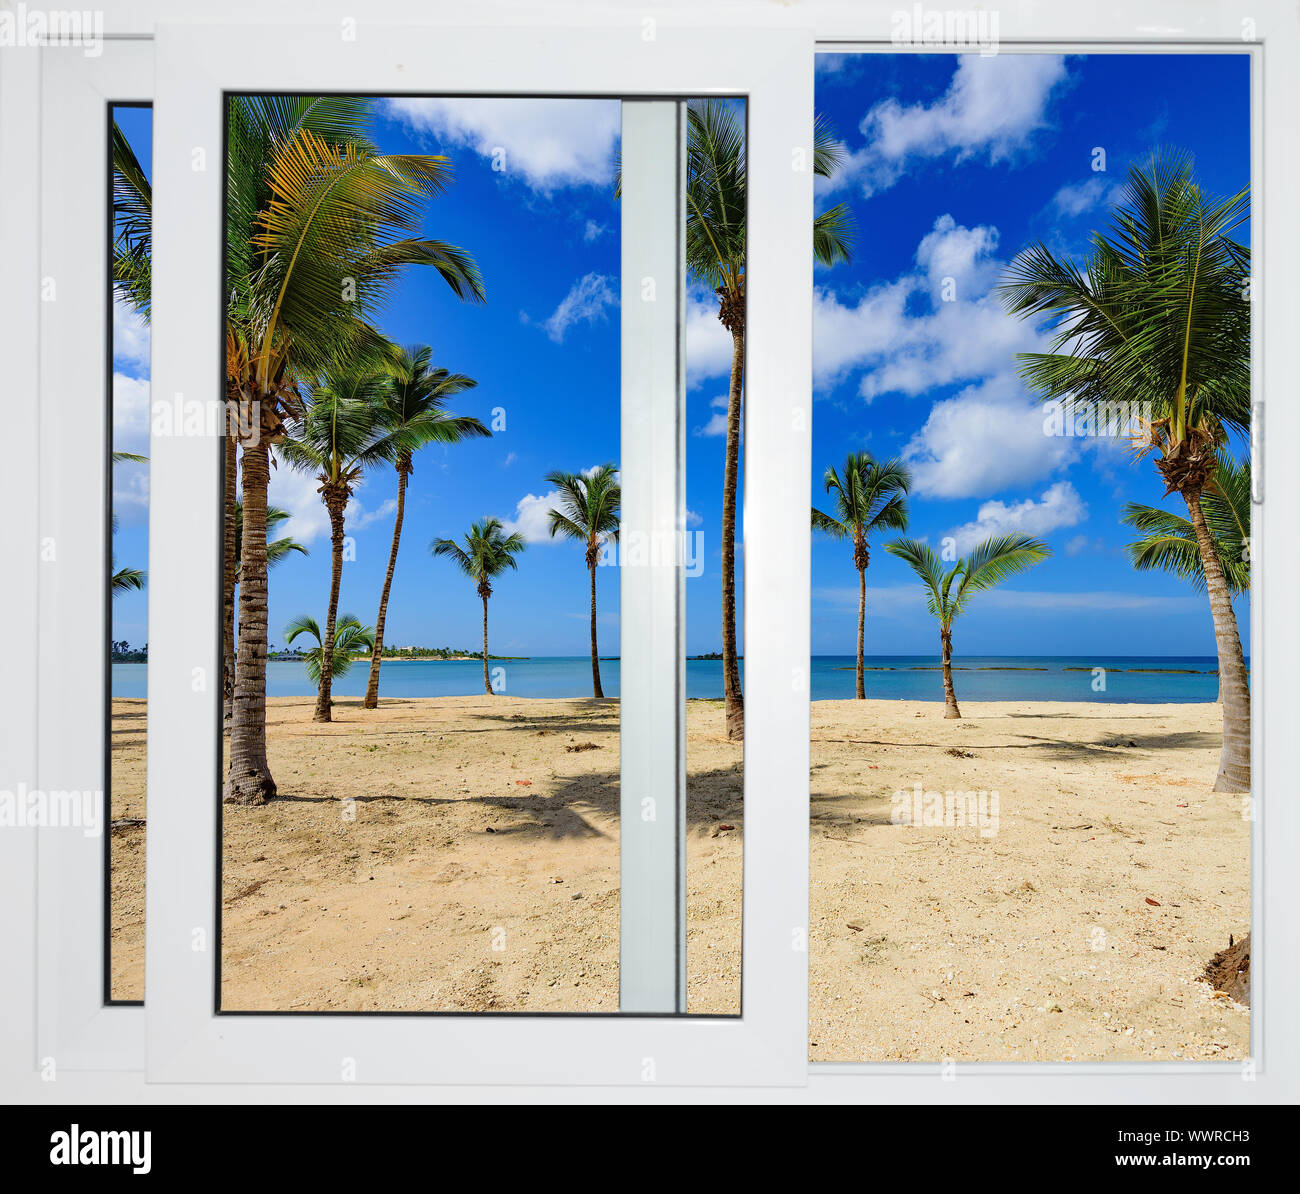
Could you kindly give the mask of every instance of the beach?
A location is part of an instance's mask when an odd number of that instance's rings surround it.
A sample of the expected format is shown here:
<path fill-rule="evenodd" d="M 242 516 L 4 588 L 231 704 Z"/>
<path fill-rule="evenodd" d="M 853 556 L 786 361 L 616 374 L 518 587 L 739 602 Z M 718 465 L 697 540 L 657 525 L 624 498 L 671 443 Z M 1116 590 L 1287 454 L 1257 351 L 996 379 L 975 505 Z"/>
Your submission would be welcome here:
<path fill-rule="evenodd" d="M 1249 1012 L 1198 981 L 1206 960 L 1249 925 L 1249 829 L 1239 796 L 1212 795 L 1221 713 L 1214 704 L 963 701 L 963 720 L 944 721 L 939 701 L 827 700 L 812 703 L 810 1057 L 814 1060 L 1232 1060 L 1249 1054 Z M 617 1011 L 618 999 L 618 702 L 483 696 L 384 699 L 373 713 L 349 696 L 336 699 L 332 724 L 312 724 L 309 697 L 270 698 L 267 747 L 282 798 L 262 807 L 223 809 L 222 1006 L 229 1010 Z M 743 747 L 726 739 L 721 701 L 688 701 L 688 1011 L 725 1015 L 739 1011 Z M 116 995 L 136 998 L 142 973 L 144 828 L 130 823 L 113 830 L 113 981 Z M 114 821 L 143 817 L 143 701 L 114 700 Z M 972 825 L 897 824 L 895 792 L 911 793 L 932 790 L 997 791 L 996 818 Z"/>

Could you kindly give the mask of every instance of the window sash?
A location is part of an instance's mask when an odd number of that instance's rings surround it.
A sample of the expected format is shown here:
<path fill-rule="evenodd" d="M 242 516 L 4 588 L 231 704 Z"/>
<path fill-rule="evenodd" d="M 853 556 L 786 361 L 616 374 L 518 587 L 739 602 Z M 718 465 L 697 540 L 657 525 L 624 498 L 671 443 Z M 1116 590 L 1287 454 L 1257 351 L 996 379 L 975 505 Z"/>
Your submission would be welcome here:
<path fill-rule="evenodd" d="M 747 474 L 780 479 L 747 488 L 747 709 L 743 1015 L 735 1018 L 247 1013 L 215 1015 L 220 701 L 218 552 L 194 527 L 217 526 L 220 488 L 216 435 L 153 435 L 150 606 L 150 809 L 147 913 L 149 1078 L 170 1081 L 390 1082 L 802 1083 L 806 1077 L 807 877 L 808 406 L 811 386 L 811 326 L 787 314 L 812 302 L 806 231 L 812 215 L 812 170 L 791 169 L 798 147 L 809 162 L 812 122 L 811 35 L 729 30 L 725 57 L 707 36 L 640 25 L 601 31 L 371 29 L 355 42 L 342 43 L 337 29 L 261 29 L 256 39 L 230 27 L 179 25 L 158 28 L 155 124 L 154 402 L 221 404 L 220 280 L 223 93 L 273 91 L 649 97 L 739 95 L 749 98 L 750 219 Z M 624 752 L 650 729 L 623 722 Z M 649 508 L 669 509 L 672 487 Z M 656 403 L 676 389 L 660 385 Z"/>
<path fill-rule="evenodd" d="M 44 559 L 40 567 L 37 641 L 39 653 L 37 789 L 96 794 L 101 834 L 89 837 L 76 827 L 38 829 L 37 942 L 37 1041 L 40 1057 L 53 1059 L 56 1069 L 143 1069 L 145 1015 L 138 1005 L 105 1003 L 108 874 L 105 849 L 111 837 L 108 780 L 107 657 L 109 621 L 107 509 L 112 433 L 109 417 L 111 299 L 109 295 L 110 173 L 109 104 L 152 99 L 152 43 L 144 39 L 107 42 L 97 58 L 74 46 L 42 48 L 40 272 L 45 301 L 40 304 L 39 510 Z"/>

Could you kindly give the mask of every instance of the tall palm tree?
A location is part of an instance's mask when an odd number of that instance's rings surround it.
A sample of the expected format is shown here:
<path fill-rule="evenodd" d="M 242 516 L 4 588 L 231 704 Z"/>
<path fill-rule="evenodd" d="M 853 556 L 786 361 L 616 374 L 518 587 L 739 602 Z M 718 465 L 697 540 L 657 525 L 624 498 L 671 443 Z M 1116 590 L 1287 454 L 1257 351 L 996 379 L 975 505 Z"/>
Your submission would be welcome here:
<path fill-rule="evenodd" d="M 865 574 L 870 559 L 869 536 L 876 530 L 906 530 L 908 511 L 904 495 L 909 492 L 912 481 L 910 470 L 897 458 L 879 464 L 868 452 L 848 453 L 842 473 L 830 466 L 824 475 L 825 492 L 835 495 L 835 514 L 829 514 L 814 507 L 811 513 L 812 528 L 837 539 L 849 539 L 853 546 L 853 562 L 859 576 L 859 597 L 856 678 L 856 698 L 865 699 L 865 669 L 864 660 L 866 597 Z"/>
<path fill-rule="evenodd" d="M 992 537 L 978 544 L 968 556 L 958 560 L 946 572 L 937 553 L 922 541 L 910 539 L 895 540 L 885 544 L 885 549 L 910 565 L 925 585 L 929 611 L 939 621 L 946 719 L 960 718 L 952 677 L 952 623 L 967 607 L 970 599 L 977 593 L 991 589 L 1009 577 L 1024 572 L 1050 555 L 1051 551 L 1043 541 L 1024 535 L 1016 534 Z"/>
<path fill-rule="evenodd" d="M 477 418 L 456 415 L 444 410 L 448 398 L 474 387 L 477 383 L 466 375 L 449 373 L 445 368 L 431 368 L 432 349 L 424 345 L 398 349 L 390 365 L 391 379 L 383 391 L 381 417 L 403 444 L 393 460 L 397 476 L 397 504 L 388 565 L 380 597 L 364 708 L 377 709 L 381 657 L 383 648 L 386 613 L 403 527 L 406 490 L 413 471 L 413 451 L 431 443 L 453 443 L 469 437 L 491 436 L 487 427 Z"/>
<path fill-rule="evenodd" d="M 373 643 L 374 629 L 362 625 L 355 615 L 345 613 L 338 619 L 333 649 L 329 657 L 328 665 L 333 676 L 342 677 L 351 669 L 357 652 L 369 649 Z M 286 642 L 289 646 L 301 635 L 307 634 L 316 640 L 317 646 L 304 652 L 305 667 L 312 682 L 320 684 L 325 656 L 322 633 L 316 620 L 307 615 L 300 615 L 285 627 Z"/>
<path fill-rule="evenodd" d="M 288 557 L 291 552 L 310 555 L 306 546 L 289 536 L 269 538 L 275 529 L 291 518 L 290 512 L 279 507 L 268 505 L 266 515 L 268 540 L 266 553 L 268 570 Z M 223 635 L 223 689 L 226 694 L 233 692 L 235 664 L 233 622 L 234 604 L 232 600 L 223 603 L 223 617 L 231 619 L 225 625 Z M 243 504 L 236 499 L 231 520 L 235 541 L 235 568 L 232 581 L 232 588 L 239 584 L 238 560 L 242 543 Z M 228 694 L 224 703 L 224 721 L 228 728 L 230 717 L 230 703 Z"/>
<path fill-rule="evenodd" d="M 553 471 L 545 479 L 559 489 L 559 506 L 548 510 L 549 531 L 552 538 L 558 535 L 583 543 L 590 582 L 590 641 L 594 698 L 604 698 L 600 677 L 597 638 L 597 602 L 596 571 L 602 546 L 608 541 L 617 539 L 621 504 L 621 490 L 616 465 L 608 462 L 587 475 Z"/>
<path fill-rule="evenodd" d="M 1201 503 L 1228 590 L 1233 598 L 1250 590 L 1250 551 L 1251 484 L 1249 460 L 1238 463 L 1226 450 L 1220 449 L 1215 473 L 1203 491 Z M 1137 570 L 1161 569 L 1188 580 L 1199 593 L 1207 591 L 1196 532 L 1191 521 L 1165 509 L 1129 502 L 1120 520 L 1140 533 L 1141 537 L 1127 545 L 1128 556 Z"/>
<path fill-rule="evenodd" d="M 482 282 L 471 256 L 457 247 L 419 236 L 427 200 L 443 191 L 451 180 L 450 162 L 440 155 L 380 154 L 366 137 L 372 102 L 360 97 L 238 96 L 228 100 L 227 155 L 227 423 L 239 438 L 244 526 L 240 570 L 237 659 L 226 800 L 256 805 L 275 795 L 276 786 L 267 763 L 265 733 L 265 676 L 267 647 L 266 498 L 272 445 L 284 436 L 284 420 L 298 411 L 296 379 L 317 373 L 329 360 L 377 341 L 373 321 L 405 265 L 433 267 L 459 299 L 483 300 Z M 233 541 L 227 530 L 226 583 L 231 585 Z M 233 507 L 228 459 L 226 513 Z"/>
<path fill-rule="evenodd" d="M 722 520 L 722 646 L 727 733 L 731 739 L 742 739 L 744 722 L 735 613 L 735 538 L 742 394 L 745 351 L 745 279 L 747 172 L 743 119 L 734 105 L 724 100 L 709 99 L 688 106 L 686 193 L 686 265 L 691 278 L 713 289 L 719 300 L 719 319 L 733 338 L 728 400 Z M 851 258 L 852 221 L 848 206 L 839 204 L 814 217 L 813 248 L 816 261 L 828 266 Z M 814 125 L 814 174 L 830 178 L 842 161 L 842 147 L 820 116 Z"/>
<path fill-rule="evenodd" d="M 1248 678 L 1229 589 L 1202 506 L 1202 496 L 1216 469 L 1216 451 L 1231 430 L 1246 434 L 1250 415 L 1250 358 L 1249 250 L 1231 236 L 1249 217 L 1249 189 L 1225 198 L 1210 196 L 1193 181 L 1191 158 L 1180 152 L 1160 151 L 1130 168 L 1125 196 L 1107 233 L 1094 233 L 1091 253 L 1082 267 L 1055 256 L 1042 244 L 1029 247 L 1012 264 L 1001 290 L 1008 310 L 1025 318 L 1047 316 L 1055 330 L 1051 353 L 1021 354 L 1021 373 L 1040 397 L 1100 421 L 1119 403 L 1131 412 L 1146 409 L 1137 453 L 1152 456 L 1167 490 L 1182 496 L 1194 531 L 1212 612 L 1219 663 L 1224 738 L 1215 791 L 1245 791 L 1250 787 L 1250 716 Z"/>
<path fill-rule="evenodd" d="M 486 694 L 493 695 L 488 669 L 488 601 L 493 591 L 491 581 L 508 569 L 517 569 L 517 555 L 525 549 L 526 543 L 519 533 L 505 534 L 501 520 L 489 517 L 474 523 L 465 537 L 463 548 L 452 539 L 436 538 L 429 547 L 433 555 L 449 557 L 467 577 L 477 582 L 477 591 L 483 603 L 483 676 Z"/>
<path fill-rule="evenodd" d="M 113 264 L 113 286 L 115 296 L 134 308 L 147 322 L 151 314 L 151 258 L 152 206 L 151 183 L 119 125 L 114 120 L 112 131 L 112 199 L 114 223 Z"/>
<path fill-rule="evenodd" d="M 1228 590 L 1235 597 L 1250 590 L 1250 566 L 1249 551 L 1251 504 L 1250 461 L 1237 462 L 1227 451 L 1220 449 L 1215 472 L 1202 491 L 1202 506 Z M 1132 565 L 1139 570 L 1166 570 L 1189 581 L 1199 593 L 1207 591 L 1195 526 L 1191 521 L 1163 508 L 1127 503 L 1121 521 L 1142 535 L 1126 547 Z"/>
<path fill-rule="evenodd" d="M 382 394 L 388 379 L 374 357 L 363 357 L 346 363 L 332 362 L 314 385 L 308 387 L 308 398 L 276 447 L 281 457 L 296 470 L 316 474 L 322 503 L 328 514 L 331 533 L 331 578 L 317 698 L 312 720 L 330 722 L 333 647 L 343 562 L 346 511 L 355 486 L 368 468 L 394 459 L 405 441 L 384 422 Z"/>

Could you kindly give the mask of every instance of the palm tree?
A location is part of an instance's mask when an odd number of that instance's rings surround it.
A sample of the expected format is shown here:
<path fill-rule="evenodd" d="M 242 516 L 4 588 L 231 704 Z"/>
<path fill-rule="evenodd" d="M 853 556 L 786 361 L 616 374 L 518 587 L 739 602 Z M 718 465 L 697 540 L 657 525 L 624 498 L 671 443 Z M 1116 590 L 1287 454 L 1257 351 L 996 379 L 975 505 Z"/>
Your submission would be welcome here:
<path fill-rule="evenodd" d="M 1101 423 L 1117 408 L 1144 412 L 1138 455 L 1152 454 L 1167 491 L 1182 496 L 1195 534 L 1215 629 L 1223 713 L 1223 745 L 1215 791 L 1244 791 L 1250 788 L 1250 716 L 1248 678 L 1229 589 L 1202 506 L 1202 496 L 1217 467 L 1216 451 L 1232 430 L 1245 435 L 1250 415 L 1250 343 L 1249 250 L 1230 235 L 1249 218 L 1249 189 L 1223 199 L 1209 195 L 1193 181 L 1191 158 L 1179 152 L 1159 151 L 1131 167 L 1125 195 L 1107 234 L 1094 233 L 1091 254 L 1082 267 L 1058 258 L 1039 243 L 1014 260 L 1001 290 L 1008 310 L 1023 317 L 1048 316 L 1055 330 L 1051 353 L 1021 354 L 1021 373 L 1042 398 Z"/>
<path fill-rule="evenodd" d="M 1227 451 L 1220 449 L 1215 473 L 1203 491 L 1201 503 L 1229 593 L 1235 598 L 1250 589 L 1250 525 L 1251 485 L 1249 460 L 1238 463 Z M 1127 545 L 1128 556 L 1137 570 L 1161 569 L 1189 580 L 1198 592 L 1207 591 L 1195 529 L 1191 521 L 1163 508 L 1128 503 L 1121 520 L 1141 534 L 1141 538 Z"/>
<path fill-rule="evenodd" d="M 430 368 L 432 351 L 427 345 L 399 349 L 390 366 L 392 379 L 383 391 L 381 416 L 390 430 L 404 443 L 393 459 L 397 476 L 397 505 L 388 566 L 380 597 L 364 708 L 377 709 L 381 658 L 383 647 L 387 605 L 393 579 L 403 524 L 406 490 L 413 468 L 413 452 L 430 443 L 453 443 L 473 436 L 491 436 L 487 427 L 477 418 L 452 414 L 444 409 L 447 399 L 478 384 L 466 375 L 449 373 L 445 368 Z"/>
<path fill-rule="evenodd" d="M 292 551 L 309 556 L 309 550 L 305 545 L 288 536 L 272 539 L 268 539 L 275 529 L 291 518 L 289 511 L 268 504 L 266 515 L 268 540 L 266 553 L 268 570 L 288 557 Z M 229 693 L 233 692 L 235 663 L 233 646 L 234 642 L 233 625 L 234 601 L 223 602 L 223 616 L 231 620 L 225 624 L 223 636 L 223 689 L 227 695 L 224 704 L 224 721 L 228 728 L 230 717 Z M 234 531 L 236 563 L 232 581 L 232 588 L 239 584 L 239 559 L 242 542 L 243 511 L 242 502 L 235 500 L 231 523 Z"/>
<path fill-rule="evenodd" d="M 351 669 L 357 652 L 370 649 L 373 643 L 374 629 L 362 625 L 355 615 L 343 614 L 337 623 L 333 649 L 327 664 L 332 676 L 341 677 Z M 321 632 L 316 620 L 307 615 L 301 615 L 285 626 L 286 644 L 291 645 L 300 635 L 307 634 L 316 640 L 317 646 L 304 652 L 304 661 L 309 678 L 319 685 L 322 677 L 325 654 Z"/>
<path fill-rule="evenodd" d="M 332 363 L 309 390 L 309 397 L 277 446 L 282 459 L 299 471 L 315 473 L 331 529 L 331 580 L 317 698 L 313 716 L 314 721 L 330 721 L 333 646 L 343 563 L 346 510 L 355 486 L 368 468 L 394 459 L 404 442 L 384 423 L 382 394 L 388 380 L 374 358 L 363 357 L 345 364 Z"/>
<path fill-rule="evenodd" d="M 1022 573 L 1052 554 L 1049 547 L 1040 540 L 1023 534 L 991 537 L 978 544 L 968 556 L 959 560 L 945 572 L 939 555 L 925 543 L 912 539 L 895 540 L 885 544 L 885 549 L 910 565 L 926 587 L 928 609 L 939 621 L 946 719 L 960 718 L 952 677 L 952 623 L 976 593 L 989 590 L 1011 576 Z"/>
<path fill-rule="evenodd" d="M 526 543 L 519 533 L 505 534 L 501 520 L 490 517 L 474 523 L 465 537 L 464 549 L 453 540 L 443 538 L 435 539 L 429 547 L 433 555 L 449 557 L 469 579 L 477 581 L 477 590 L 483 605 L 483 676 L 486 694 L 493 695 L 488 668 L 488 600 L 493 592 L 491 581 L 508 569 L 517 569 L 517 555 L 525 549 Z"/>
<path fill-rule="evenodd" d="M 596 572 L 602 545 L 618 538 L 621 492 L 616 465 L 606 463 L 586 475 L 553 471 L 546 476 L 547 482 L 559 488 L 559 506 L 548 511 L 549 531 L 553 539 L 557 534 L 585 545 L 585 560 L 590 580 L 590 639 L 594 698 L 604 698 L 600 677 L 597 638 L 597 603 Z"/>
<path fill-rule="evenodd" d="M 112 163 L 113 173 L 112 196 L 114 224 L 113 263 L 113 287 L 115 296 L 134 308 L 147 322 L 151 314 L 151 258 L 152 206 L 151 183 L 118 124 L 114 120 L 112 131 Z"/>
<path fill-rule="evenodd" d="M 145 585 L 145 571 L 138 569 L 123 568 L 115 571 L 111 578 L 111 591 L 114 596 L 121 592 L 133 590 L 142 590 Z"/>
<path fill-rule="evenodd" d="M 722 645 L 727 733 L 731 739 L 742 739 L 744 722 L 735 614 L 735 537 L 740 428 L 745 349 L 745 277 L 747 174 L 743 119 L 733 103 L 712 99 L 690 104 L 688 111 L 686 191 L 686 265 L 693 279 L 712 288 L 719 298 L 719 319 L 731 335 L 733 344 L 728 402 L 722 521 Z M 813 250 L 817 261 L 828 266 L 851 258 L 852 220 L 847 206 L 841 203 L 814 217 Z M 842 160 L 842 148 L 820 116 L 814 126 L 814 174 L 830 178 Z"/>
<path fill-rule="evenodd" d="M 365 136 L 372 103 L 363 97 L 235 96 L 228 103 L 227 154 L 227 423 L 240 442 L 244 514 L 236 671 L 226 800 L 259 805 L 277 791 L 266 759 L 265 678 L 267 643 L 266 541 L 265 518 L 270 452 L 299 406 L 295 379 L 319 372 L 328 361 L 377 341 L 372 322 L 404 266 L 416 264 L 434 267 L 458 298 L 483 300 L 482 282 L 472 258 L 458 247 L 419 237 L 426 201 L 444 190 L 452 178 L 449 160 L 436 155 L 380 154 Z M 227 530 L 226 583 L 231 585 L 233 540 Z M 227 515 L 233 505 L 228 458 L 226 492 Z"/>
<path fill-rule="evenodd" d="M 1249 461 L 1237 462 L 1227 451 L 1219 450 L 1215 473 L 1205 487 L 1201 503 L 1214 543 L 1214 548 L 1230 594 L 1235 597 L 1250 590 L 1250 561 L 1249 557 L 1251 486 Z M 1199 593 L 1207 591 L 1195 527 L 1190 520 L 1158 507 L 1128 503 L 1120 520 L 1140 533 L 1142 537 L 1126 545 L 1129 558 L 1136 570 L 1166 570 L 1189 581 Z"/>
<path fill-rule="evenodd" d="M 842 474 L 832 466 L 827 469 L 824 478 L 826 493 L 835 495 L 835 515 L 813 508 L 811 514 L 812 528 L 838 539 L 849 539 L 853 546 L 853 562 L 859 576 L 859 598 L 856 676 L 856 698 L 865 699 L 864 657 L 866 598 L 865 573 L 869 563 L 869 536 L 876 530 L 906 530 L 908 511 L 904 495 L 910 490 L 912 478 L 908 467 L 899 458 L 878 464 L 868 452 L 848 453 Z"/>

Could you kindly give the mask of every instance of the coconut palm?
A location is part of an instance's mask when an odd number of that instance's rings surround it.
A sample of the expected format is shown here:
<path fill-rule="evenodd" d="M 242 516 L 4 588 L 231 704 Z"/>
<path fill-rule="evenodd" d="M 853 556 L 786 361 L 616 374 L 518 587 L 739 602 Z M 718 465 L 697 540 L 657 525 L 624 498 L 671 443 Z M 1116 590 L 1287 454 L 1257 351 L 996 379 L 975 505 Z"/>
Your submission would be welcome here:
<path fill-rule="evenodd" d="M 284 560 L 292 551 L 306 556 L 310 552 L 305 545 L 288 536 L 273 539 L 269 538 L 273 531 L 291 518 L 290 512 L 279 507 L 268 505 L 266 515 L 268 540 L 266 553 L 268 570 Z M 223 616 L 232 619 L 225 626 L 223 636 L 223 689 L 228 694 L 233 691 L 235 665 L 233 623 L 234 601 L 223 602 Z M 231 588 L 239 583 L 239 569 L 238 562 L 242 540 L 243 509 L 241 501 L 235 500 L 231 522 L 234 530 L 236 563 Z M 228 726 L 230 715 L 230 702 L 227 694 L 224 704 L 224 720 Z"/>
<path fill-rule="evenodd" d="M 278 453 L 292 468 L 317 475 L 320 497 L 328 515 L 331 534 L 331 578 L 317 698 L 313 716 L 314 721 L 330 721 L 333 645 L 343 563 L 345 517 L 354 488 L 368 468 L 393 460 L 404 443 L 384 421 L 382 396 L 389 379 L 375 357 L 364 356 L 346 363 L 332 362 L 308 390 L 308 397 L 277 446 Z"/>
<path fill-rule="evenodd" d="M 895 540 L 885 544 L 885 549 L 910 565 L 925 585 L 929 611 L 939 622 L 946 719 L 960 718 L 952 677 L 952 622 L 965 611 L 971 598 L 976 594 L 993 588 L 1009 577 L 1024 572 L 1050 555 L 1050 548 L 1039 539 L 1017 534 L 991 537 L 978 544 L 966 558 L 958 559 L 946 572 L 938 554 L 924 542 L 912 539 Z"/>
<path fill-rule="evenodd" d="M 714 290 L 719 299 L 719 319 L 732 337 L 721 534 L 723 627 L 722 645 L 727 735 L 735 740 L 743 737 L 744 718 L 736 629 L 735 594 L 735 538 L 741 409 L 745 350 L 745 278 L 747 175 L 743 117 L 735 106 L 724 100 L 710 100 L 690 104 L 688 111 L 686 190 L 686 264 L 690 277 Z M 816 260 L 826 266 L 850 259 L 853 223 L 847 205 L 839 204 L 814 217 L 813 248 Z M 814 130 L 813 170 L 819 177 L 830 177 L 842 161 L 842 148 L 825 122 L 818 116 Z"/>
<path fill-rule="evenodd" d="M 548 511 L 549 532 L 552 538 L 558 535 L 583 543 L 585 550 L 585 561 L 590 581 L 590 641 L 594 698 L 604 698 L 600 677 L 597 638 L 597 600 L 596 571 L 602 546 L 618 536 L 621 496 L 617 467 L 606 463 L 587 474 L 576 474 L 557 471 L 547 474 L 546 481 L 558 488 L 559 505 Z"/>
<path fill-rule="evenodd" d="M 1082 267 L 1035 244 L 1014 260 L 1001 290 L 1008 310 L 1025 318 L 1046 316 L 1055 328 L 1051 353 L 1021 354 L 1021 373 L 1040 397 L 1101 424 L 1115 409 L 1143 414 L 1137 454 L 1153 456 L 1167 492 L 1181 495 L 1195 534 L 1215 629 L 1223 713 L 1223 745 L 1215 791 L 1250 789 L 1250 716 L 1248 680 L 1229 588 L 1202 505 L 1202 496 L 1217 467 L 1216 452 L 1230 432 L 1246 433 L 1250 415 L 1250 359 L 1249 250 L 1231 236 L 1249 217 L 1249 190 L 1224 198 L 1210 196 L 1193 181 L 1191 158 L 1176 151 L 1159 151 L 1130 169 L 1126 192 L 1107 233 L 1094 233 L 1090 255 Z"/>
<path fill-rule="evenodd" d="M 868 452 L 848 453 L 842 473 L 829 466 L 824 476 L 825 491 L 834 495 L 835 514 L 829 514 L 814 507 L 811 513 L 812 528 L 836 539 L 849 539 L 853 546 L 853 562 L 859 576 L 859 596 L 856 677 L 856 698 L 865 699 L 865 669 L 864 660 L 866 597 L 865 574 L 870 560 L 869 539 L 872 532 L 886 529 L 903 531 L 907 527 L 908 511 L 904 495 L 911 489 L 911 470 L 898 458 L 880 464 Z"/>
<path fill-rule="evenodd" d="M 115 296 L 137 310 L 147 322 L 150 317 L 152 203 L 151 184 L 119 125 L 114 120 L 112 130 L 112 199 L 114 223 L 113 265 L 113 286 Z"/>
<path fill-rule="evenodd" d="M 357 653 L 369 649 L 373 642 L 374 633 L 372 628 L 363 626 L 353 614 L 343 614 L 338 620 L 335 632 L 333 649 L 328 660 L 328 667 L 333 677 L 342 677 L 351 669 Z M 326 657 L 319 625 L 314 618 L 303 614 L 285 626 L 286 644 L 290 645 L 304 633 L 316 640 L 317 645 L 303 653 L 306 670 L 311 681 L 319 685 L 323 672 L 322 664 Z"/>
<path fill-rule="evenodd" d="M 138 569 L 123 568 L 115 571 L 111 578 L 111 591 L 114 596 L 121 592 L 133 590 L 142 590 L 145 585 L 145 571 Z"/>
<path fill-rule="evenodd" d="M 373 321 L 405 265 L 427 265 L 436 270 L 459 299 L 483 299 L 478 269 L 467 252 L 442 242 L 419 237 L 427 200 L 441 192 L 452 179 L 449 160 L 437 155 L 380 154 L 366 137 L 371 101 L 360 97 L 234 96 L 228 102 L 227 153 L 227 423 L 240 442 L 244 528 L 240 568 L 237 662 L 226 800 L 254 805 L 274 796 L 276 787 L 265 756 L 265 686 L 267 613 L 265 512 L 271 448 L 285 434 L 284 421 L 299 411 L 297 379 L 320 372 L 329 361 L 376 343 Z M 232 533 L 227 531 L 226 584 L 233 587 Z M 226 462 L 227 515 L 233 506 L 230 459 Z"/>
<path fill-rule="evenodd" d="M 1251 486 L 1249 461 L 1237 462 L 1228 452 L 1220 449 L 1215 472 L 1202 493 L 1202 506 L 1228 590 L 1234 597 L 1250 590 L 1250 561 L 1249 557 Z M 1126 545 L 1130 560 L 1137 570 L 1164 570 L 1188 580 L 1199 593 L 1207 591 L 1195 527 L 1190 520 L 1158 507 L 1128 503 L 1120 520 L 1140 533 L 1142 537 Z"/>
<path fill-rule="evenodd" d="M 395 569 L 404 518 L 405 499 L 409 478 L 413 473 L 413 451 L 431 443 L 449 444 L 471 437 L 491 436 L 487 427 L 477 418 L 456 415 L 444 410 L 447 399 L 478 384 L 466 375 L 449 373 L 445 368 L 431 368 L 432 349 L 424 345 L 398 349 L 390 364 L 391 378 L 381 397 L 381 416 L 389 430 L 403 442 L 393 461 L 397 476 L 397 501 L 393 535 L 386 575 L 381 591 L 364 708 L 377 709 L 380 670 L 387 606 Z"/>
<path fill-rule="evenodd" d="M 436 538 L 429 547 L 433 555 L 449 557 L 467 577 L 477 582 L 477 591 L 483 603 L 483 676 L 486 694 L 493 695 L 488 668 L 488 601 L 493 591 L 491 581 L 508 569 L 517 569 L 517 557 L 527 546 L 520 533 L 505 534 L 503 525 L 498 519 L 490 517 L 474 523 L 465 537 L 463 548 L 452 539 Z"/>

